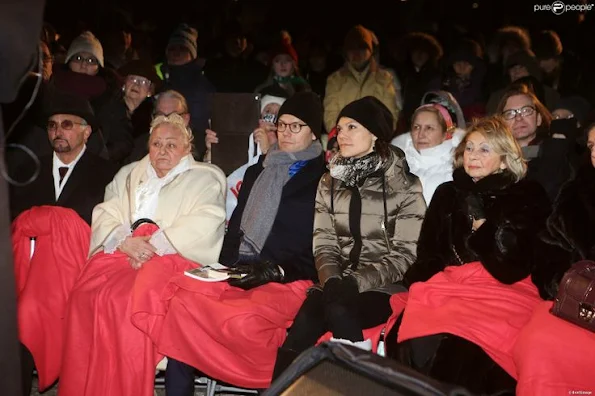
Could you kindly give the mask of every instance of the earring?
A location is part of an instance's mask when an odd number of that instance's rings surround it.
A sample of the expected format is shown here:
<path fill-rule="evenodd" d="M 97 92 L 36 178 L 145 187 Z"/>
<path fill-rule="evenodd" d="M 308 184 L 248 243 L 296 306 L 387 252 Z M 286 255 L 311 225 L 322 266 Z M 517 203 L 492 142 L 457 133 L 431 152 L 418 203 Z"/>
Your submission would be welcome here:
<path fill-rule="evenodd" d="M 121 92 L 125 92 L 125 86 L 122 86 L 121 90 L 123 91 Z"/>

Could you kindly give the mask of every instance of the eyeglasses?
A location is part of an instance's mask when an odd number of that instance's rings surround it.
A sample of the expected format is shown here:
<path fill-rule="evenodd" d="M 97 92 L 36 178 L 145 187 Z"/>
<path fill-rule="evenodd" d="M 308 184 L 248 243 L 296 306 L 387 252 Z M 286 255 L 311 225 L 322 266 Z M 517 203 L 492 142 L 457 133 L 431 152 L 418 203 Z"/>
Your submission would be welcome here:
<path fill-rule="evenodd" d="M 92 57 L 86 58 L 80 55 L 77 55 L 71 60 L 78 63 L 85 63 L 89 66 L 96 66 L 99 64 L 98 60 L 94 57 Z"/>
<path fill-rule="evenodd" d="M 512 109 L 504 111 L 502 113 L 503 118 L 507 120 L 511 120 L 515 118 L 517 114 L 521 116 L 522 117 L 526 117 L 531 115 L 536 111 L 535 107 L 531 106 L 525 106 L 518 109 Z"/>
<path fill-rule="evenodd" d="M 60 123 L 55 122 L 57 121 L 48 121 L 47 126 L 47 130 L 49 131 L 53 131 L 57 130 L 58 125 L 64 130 L 71 130 L 74 126 L 75 124 L 80 125 L 85 125 L 83 126 L 89 125 L 85 123 L 81 123 L 69 120 L 64 120 Z"/>
<path fill-rule="evenodd" d="M 307 124 L 294 123 L 288 124 L 287 124 L 281 121 L 279 121 L 277 125 L 277 129 L 280 133 L 285 131 L 288 126 L 290 131 L 290 132 L 296 134 L 300 132 L 302 128 L 307 126 Z"/>
<path fill-rule="evenodd" d="M 151 85 L 151 81 L 145 78 L 139 77 L 134 77 L 130 76 L 126 79 L 133 84 L 148 87 Z"/>

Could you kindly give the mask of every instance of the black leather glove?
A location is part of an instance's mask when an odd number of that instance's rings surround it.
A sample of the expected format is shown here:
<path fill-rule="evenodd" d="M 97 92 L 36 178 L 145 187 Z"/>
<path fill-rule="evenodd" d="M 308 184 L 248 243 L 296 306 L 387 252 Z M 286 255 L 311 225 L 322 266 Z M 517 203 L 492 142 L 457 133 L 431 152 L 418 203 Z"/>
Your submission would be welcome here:
<path fill-rule="evenodd" d="M 342 278 L 332 278 L 327 280 L 323 289 L 323 300 L 326 306 L 337 304 L 341 304 L 347 306 L 351 305 L 357 298 L 359 294 L 359 290 L 357 282 L 355 278 L 351 276 L 346 276 Z"/>
<path fill-rule="evenodd" d="M 260 261 L 248 264 L 240 264 L 234 267 L 232 273 L 232 278 L 227 282 L 232 286 L 241 288 L 247 290 L 272 282 L 281 282 L 283 279 L 283 274 L 278 266 L 268 261 Z M 242 274 L 247 274 L 241 278 L 233 278 L 234 273 L 235 275 Z"/>
<path fill-rule="evenodd" d="M 476 220 L 485 219 L 485 214 L 482 200 L 478 195 L 471 193 L 465 199 L 467 206 L 467 212 L 469 216 Z"/>

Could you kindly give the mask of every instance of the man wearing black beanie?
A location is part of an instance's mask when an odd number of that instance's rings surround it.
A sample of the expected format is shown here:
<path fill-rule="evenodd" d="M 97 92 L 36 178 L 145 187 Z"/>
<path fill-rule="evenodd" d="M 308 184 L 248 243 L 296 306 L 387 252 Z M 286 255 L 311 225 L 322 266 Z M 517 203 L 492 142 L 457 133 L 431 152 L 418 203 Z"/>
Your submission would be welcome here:
<path fill-rule="evenodd" d="M 295 292 L 299 280 L 317 280 L 312 247 L 316 190 L 320 179 L 325 170 L 323 150 L 318 138 L 322 129 L 323 112 L 320 100 L 313 92 L 300 92 L 285 101 L 278 112 L 277 141 L 256 164 L 247 169 L 238 197 L 238 204 L 231 217 L 218 263 L 237 269 L 237 273 L 247 274 L 243 278 L 230 280 L 230 285 L 247 290 L 258 287 L 258 293 L 273 293 L 281 287 L 286 296 L 300 296 Z M 267 340 L 266 344 L 259 344 L 258 337 L 242 340 L 242 335 L 250 336 L 250 330 L 257 332 L 263 326 L 270 328 L 270 323 L 286 323 L 277 311 L 275 298 L 263 299 L 258 307 L 250 298 L 250 293 L 246 293 L 245 301 L 234 292 L 233 303 L 228 303 L 224 297 L 214 297 L 216 301 L 209 300 L 209 304 L 221 304 L 221 312 L 230 317 L 225 326 L 238 329 L 233 340 L 225 338 L 228 333 L 212 329 L 214 322 L 207 317 L 201 305 L 201 298 L 213 298 L 199 293 L 192 296 L 192 312 L 170 310 L 169 314 L 178 317 L 191 314 L 195 323 L 202 328 L 200 333 L 213 334 L 213 339 L 198 339 L 196 345 L 178 345 L 179 350 L 190 351 L 200 350 L 203 343 L 222 346 L 222 353 L 186 353 L 186 357 L 177 355 L 177 360 L 168 357 L 166 377 L 166 392 L 168 396 L 189 396 L 193 394 L 194 367 L 201 371 L 207 366 L 213 367 L 213 358 L 224 360 L 231 350 L 238 358 L 233 362 L 254 362 L 238 371 L 251 374 L 246 381 L 266 387 L 270 381 L 270 375 L 261 369 L 273 359 L 278 347 Z M 289 317 L 293 317 L 301 305 L 301 298 L 284 298 L 283 307 Z M 217 361 L 222 372 L 209 374 L 224 381 L 235 382 L 227 368 L 228 361 Z M 233 348 L 237 345 L 248 345 L 252 348 Z M 261 315 L 264 311 L 269 312 L 266 318 Z M 246 329 L 246 320 L 252 324 Z M 271 303 L 272 308 L 263 307 Z"/>

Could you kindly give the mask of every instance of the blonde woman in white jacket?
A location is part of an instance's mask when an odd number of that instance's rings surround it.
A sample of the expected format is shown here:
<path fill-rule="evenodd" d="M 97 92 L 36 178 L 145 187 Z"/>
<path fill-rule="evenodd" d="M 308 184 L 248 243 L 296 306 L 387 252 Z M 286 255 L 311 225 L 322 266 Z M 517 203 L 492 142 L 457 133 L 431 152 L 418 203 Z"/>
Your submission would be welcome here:
<path fill-rule="evenodd" d="M 429 205 L 435 190 L 440 184 L 452 180 L 454 150 L 465 135 L 465 124 L 461 109 L 453 96 L 444 91 L 428 92 L 422 100 L 422 104 L 413 114 L 410 132 L 400 135 L 393 139 L 391 143 L 404 151 L 411 172 L 419 177 L 422 184 L 424 200 Z"/>

